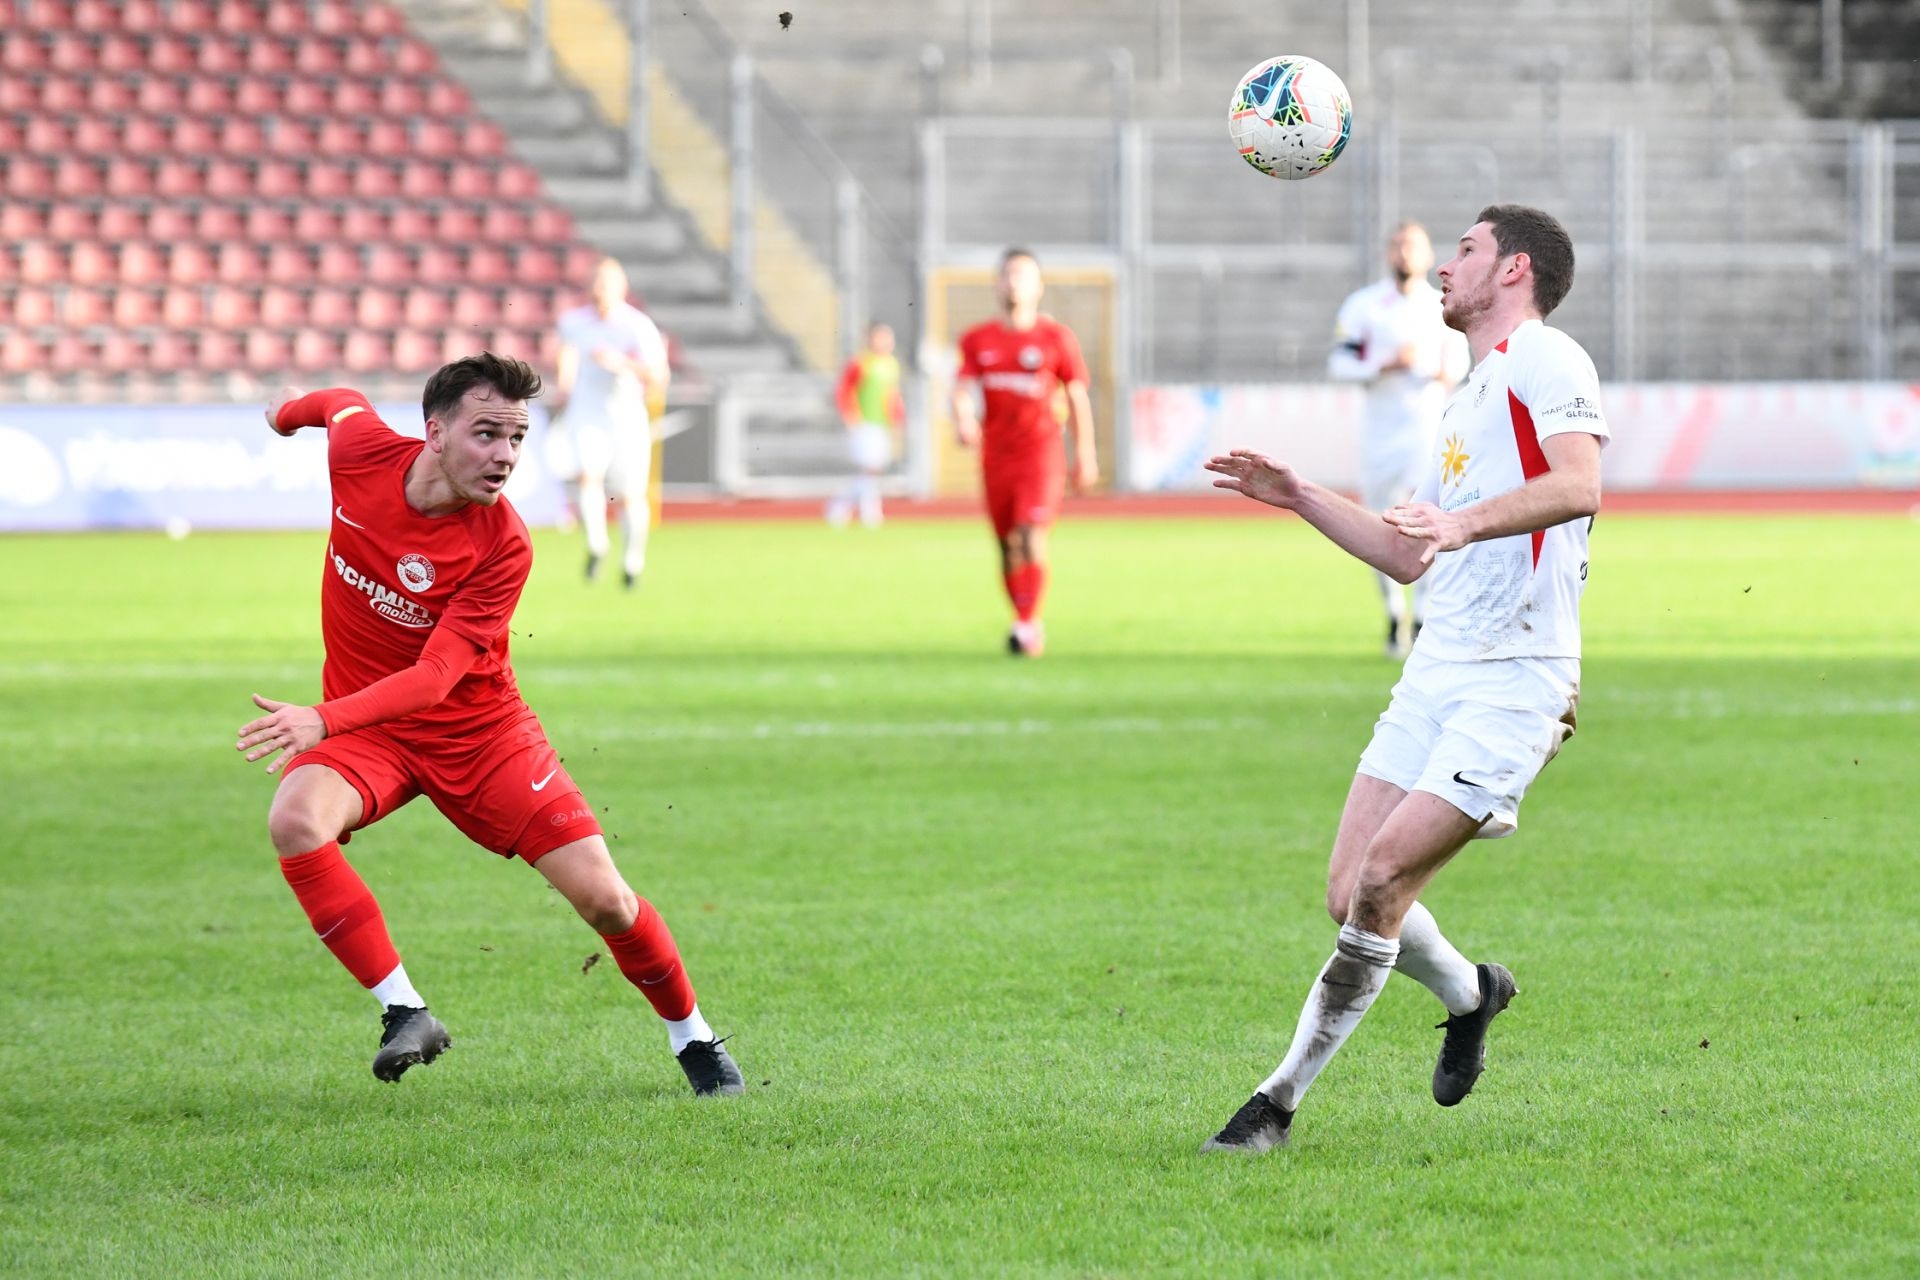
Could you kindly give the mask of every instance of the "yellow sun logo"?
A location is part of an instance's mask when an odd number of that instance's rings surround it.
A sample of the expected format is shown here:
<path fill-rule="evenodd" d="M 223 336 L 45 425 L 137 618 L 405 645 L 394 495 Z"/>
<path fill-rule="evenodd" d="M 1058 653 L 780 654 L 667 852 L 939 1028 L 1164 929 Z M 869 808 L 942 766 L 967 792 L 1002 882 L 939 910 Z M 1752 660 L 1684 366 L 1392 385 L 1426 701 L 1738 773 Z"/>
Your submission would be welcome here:
<path fill-rule="evenodd" d="M 1470 458 L 1464 451 L 1464 443 L 1459 435 L 1455 434 L 1446 439 L 1441 461 L 1443 482 L 1450 485 L 1457 482 L 1463 475 Z"/>

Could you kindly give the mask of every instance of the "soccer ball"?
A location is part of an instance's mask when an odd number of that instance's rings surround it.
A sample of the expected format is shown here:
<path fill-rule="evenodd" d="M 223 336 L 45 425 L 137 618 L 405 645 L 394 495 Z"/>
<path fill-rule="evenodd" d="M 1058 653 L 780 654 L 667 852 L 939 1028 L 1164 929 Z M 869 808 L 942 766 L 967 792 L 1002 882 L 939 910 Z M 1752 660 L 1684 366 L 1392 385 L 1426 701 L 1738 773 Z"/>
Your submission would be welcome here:
<path fill-rule="evenodd" d="M 1334 72 L 1314 59 L 1296 55 L 1284 55 L 1259 63 L 1243 76 L 1233 94 L 1229 110 L 1229 132 L 1242 157 L 1254 168 L 1272 177 L 1291 180 L 1311 177 L 1329 168 L 1345 148 L 1351 134 L 1352 110 L 1348 89 Z"/>

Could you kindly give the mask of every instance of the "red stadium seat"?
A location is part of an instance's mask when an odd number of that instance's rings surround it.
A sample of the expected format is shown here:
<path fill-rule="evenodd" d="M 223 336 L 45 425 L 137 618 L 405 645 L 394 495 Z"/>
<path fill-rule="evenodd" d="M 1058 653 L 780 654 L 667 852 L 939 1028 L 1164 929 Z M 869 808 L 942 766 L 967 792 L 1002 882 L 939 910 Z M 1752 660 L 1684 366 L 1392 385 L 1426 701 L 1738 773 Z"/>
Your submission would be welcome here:
<path fill-rule="evenodd" d="M 179 35 L 167 33 L 153 35 L 147 43 L 145 74 L 157 74 L 169 76 L 183 76 L 197 73 L 197 47 L 188 39 Z"/>
<path fill-rule="evenodd" d="M 393 62 L 376 39 L 349 37 L 344 42 L 341 52 L 343 70 L 345 74 L 361 78 L 378 78 L 394 72 Z"/>
<path fill-rule="evenodd" d="M 162 75 L 153 75 L 136 80 L 136 101 L 139 110 L 151 116 L 168 116 L 186 110 L 187 93 L 180 81 Z"/>
<path fill-rule="evenodd" d="M 352 174 L 344 165 L 330 161 L 315 160 L 307 164 L 304 179 L 304 192 L 309 199 L 339 199 L 362 193 L 357 187 Z"/>
<path fill-rule="evenodd" d="M 161 21 L 157 0 L 127 0 L 123 3 L 116 3 L 111 0 L 77 0 L 73 13 L 73 23 L 78 29 L 99 31 L 116 27 L 132 33 L 143 33 L 153 30 Z"/>
<path fill-rule="evenodd" d="M 43 241 L 22 243 L 18 251 L 17 278 L 25 283 L 36 284 L 51 284 L 66 278 L 65 254 L 53 245 Z"/>
<path fill-rule="evenodd" d="M 315 275 L 313 257 L 306 246 L 284 242 L 271 245 L 264 268 L 264 278 L 278 284 L 307 284 L 313 282 Z"/>
<path fill-rule="evenodd" d="M 355 203 L 345 207 L 340 223 L 339 237 L 362 244 L 384 241 L 390 238 L 404 239 L 409 238 L 394 229 L 399 215 L 411 211 L 405 208 L 395 211 L 395 219 L 391 223 L 385 210 L 377 205 Z"/>
<path fill-rule="evenodd" d="M 353 114 L 341 99 L 338 86 L 330 90 L 324 81 L 302 79 L 287 83 L 284 94 L 284 109 L 287 113 L 309 116 L 321 116 L 328 113 Z M 367 96 L 371 99 L 370 89 Z"/>
<path fill-rule="evenodd" d="M 443 328 L 452 322 L 446 295 L 442 290 L 429 288 L 415 288 L 407 292 L 400 324 L 408 328 L 420 330 L 435 330 Z"/>
<path fill-rule="evenodd" d="M 60 321 L 70 328 L 82 328 L 105 323 L 111 311 L 111 306 L 108 295 L 101 290 L 75 287 L 65 290 L 60 306 Z"/>
<path fill-rule="evenodd" d="M 356 33 L 361 26 L 354 5 L 341 0 L 318 0 L 311 7 L 311 27 L 316 34 L 330 36 L 341 36 Z"/>
<path fill-rule="evenodd" d="M 285 160 L 264 160 L 254 167 L 253 178 L 254 187 L 258 195 L 264 198 L 295 199 L 307 195 L 304 177 L 297 166 Z"/>
<path fill-rule="evenodd" d="M 466 157 L 477 159 L 488 159 L 502 157 L 508 153 L 507 140 L 499 128 L 490 121 L 470 118 L 463 122 L 460 129 L 460 150 Z"/>
<path fill-rule="evenodd" d="M 16 199 L 29 200 L 45 200 L 54 195 L 53 165 L 44 159 L 16 155 L 6 159 L 6 194 Z"/>
<path fill-rule="evenodd" d="M 291 350 L 286 337 L 279 332 L 262 329 L 253 329 L 245 335 L 243 343 L 243 362 L 248 369 L 263 373 L 276 373 L 286 369 L 291 361 Z"/>
<path fill-rule="evenodd" d="M 192 160 L 168 158 L 159 162 L 152 172 L 152 189 L 161 196 L 176 199 L 196 197 L 206 193 L 206 177 L 204 168 Z M 119 194 L 132 194 L 131 190 L 116 181 L 115 188 Z M 144 171 L 146 167 L 144 163 L 134 161 L 131 166 Z"/>
<path fill-rule="evenodd" d="M 98 50 L 94 41 L 89 37 L 76 32 L 60 31 L 49 35 L 46 48 L 48 65 L 53 69 L 72 75 L 83 75 L 98 70 Z"/>
<path fill-rule="evenodd" d="M 395 206 L 389 224 L 388 238 L 405 243 L 423 243 L 436 239 L 433 209 L 428 205 L 403 203 Z"/>
<path fill-rule="evenodd" d="M 223 154 L 237 158 L 252 158 L 258 156 L 268 149 L 265 131 L 257 119 L 242 115 L 225 118 L 219 126 L 217 146 Z"/>
<path fill-rule="evenodd" d="M 193 220 L 194 237 L 204 241 L 256 239 L 247 235 L 247 223 L 239 209 L 233 206 L 211 203 L 207 203 L 200 206 Z"/>
<path fill-rule="evenodd" d="M 140 206 L 131 204 L 106 204 L 101 207 L 97 223 L 97 236 L 103 240 L 121 243 L 142 239 L 148 235 L 146 214 Z"/>
<path fill-rule="evenodd" d="M 415 268 L 411 257 L 403 250 L 393 244 L 374 244 L 366 248 L 365 279 L 371 283 L 398 285 L 410 283 L 415 277 Z"/>
<path fill-rule="evenodd" d="M 24 0 L 16 8 L 17 16 L 26 29 L 34 31 L 44 31 L 69 28 L 75 25 L 74 5 L 71 0 Z"/>
<path fill-rule="evenodd" d="M 144 363 L 149 370 L 157 373 L 168 374 L 190 369 L 195 365 L 195 356 L 191 340 L 186 334 L 163 331 L 153 335 L 146 348 Z"/>
<path fill-rule="evenodd" d="M 36 81 L 23 77 L 0 75 L 0 111 L 13 112 L 31 112 L 39 109 L 39 87 Z"/>
<path fill-rule="evenodd" d="M 348 333 L 344 346 L 342 361 L 346 369 L 356 373 L 383 371 L 392 365 L 393 360 L 391 344 L 384 335 L 360 331 Z"/>
<path fill-rule="evenodd" d="M 20 146 L 29 153 L 56 157 L 65 156 L 73 150 L 73 130 L 62 119 L 42 115 L 33 117 L 27 122 Z"/>
<path fill-rule="evenodd" d="M 266 27 L 263 17 L 256 6 L 243 0 L 222 0 L 216 11 L 215 24 L 220 31 L 237 35 L 248 35 L 262 31 Z M 269 8 L 283 7 L 277 4 L 269 4 Z"/>
<path fill-rule="evenodd" d="M 465 282 L 465 278 L 461 260 L 455 251 L 445 246 L 429 245 L 421 248 L 416 261 L 417 278 L 423 283 L 452 285 Z"/>
<path fill-rule="evenodd" d="M 355 325 L 355 299 L 346 290 L 337 288 L 321 288 L 313 291 L 307 299 L 305 323 L 324 329 L 352 329 Z M 372 326 L 383 328 L 392 326 Z"/>
<path fill-rule="evenodd" d="M 246 68 L 253 75 L 293 75 L 300 65 L 300 58 L 287 46 L 272 36 L 262 36 L 248 41 L 246 48 Z"/>
<path fill-rule="evenodd" d="M 375 119 L 368 124 L 362 144 L 365 154 L 378 157 L 404 157 L 417 154 L 417 149 L 404 122 L 384 119 Z"/>
<path fill-rule="evenodd" d="M 532 232 L 529 218 L 519 207 L 501 204 L 491 204 L 486 207 L 477 238 L 496 244 L 516 244 L 531 238 Z"/>
<path fill-rule="evenodd" d="M 364 34 L 372 36 L 391 36 L 405 34 L 408 28 L 405 19 L 395 7 L 380 0 L 371 0 L 362 6 L 358 16 L 359 30 Z"/>
<path fill-rule="evenodd" d="M 79 204 L 54 205 L 48 214 L 42 215 L 32 206 L 6 206 L 5 216 L 0 216 L 0 233 L 18 239 L 46 236 L 55 240 L 69 242 L 100 239 L 99 216 L 91 206 Z M 21 222 L 10 232 L 5 229 L 16 222 L 16 215 L 28 215 L 31 221 Z"/>
<path fill-rule="evenodd" d="M 195 33 L 212 31 L 215 26 L 213 5 L 207 0 L 172 0 L 167 7 L 168 26 L 177 31 Z"/>
<path fill-rule="evenodd" d="M 105 76 L 92 78 L 87 86 L 86 110 L 97 115 L 126 115 L 136 109 L 137 94 L 128 81 Z"/>
<path fill-rule="evenodd" d="M 319 250 L 315 275 L 320 282 L 334 286 L 352 286 L 364 279 L 379 281 L 370 272 L 371 261 L 388 246 L 374 245 L 368 250 L 369 264 L 363 266 L 360 249 L 356 245 L 334 243 L 322 245 Z"/>
<path fill-rule="evenodd" d="M 383 288 L 363 288 L 358 293 L 355 300 L 352 322 L 362 328 L 373 330 L 390 330 L 400 326 L 402 311 L 400 300 L 393 291 Z"/>
<path fill-rule="evenodd" d="M 269 148 L 273 154 L 303 160 L 311 158 L 316 152 L 317 142 L 315 131 L 303 121 L 282 117 L 274 122 Z"/>
<path fill-rule="evenodd" d="M 301 294 L 290 288 L 274 286 L 261 291 L 258 307 L 258 322 L 272 328 L 288 329 L 296 327 L 306 322 L 306 304 Z M 216 320 L 226 327 L 236 328 L 241 326 Z"/>
<path fill-rule="evenodd" d="M 466 244 L 480 239 L 483 233 L 481 220 L 472 207 L 458 204 L 447 204 L 439 207 L 433 218 L 433 238 L 443 243 Z"/>
<path fill-rule="evenodd" d="M 471 200 L 481 200 L 493 198 L 497 194 L 496 173 L 491 167 L 480 163 L 456 163 L 451 166 L 447 189 L 454 197 Z"/>
<path fill-rule="evenodd" d="M 194 113 L 209 116 L 221 116 L 231 114 L 235 111 L 235 94 L 229 79 L 200 76 L 186 80 L 185 109 Z"/>
<path fill-rule="evenodd" d="M 73 145 L 76 151 L 87 154 L 100 155 L 116 152 L 122 149 L 120 124 L 113 119 L 101 116 L 84 116 L 76 121 L 73 133 Z"/>
<path fill-rule="evenodd" d="M 82 285 L 93 285 L 121 279 L 113 251 L 106 245 L 98 242 L 86 241 L 74 244 L 70 247 L 67 260 L 66 279 L 70 282 Z"/>
<path fill-rule="evenodd" d="M 20 290 L 14 295 L 12 323 L 27 328 L 40 328 L 50 326 L 56 322 L 57 307 L 53 292 L 44 289 L 29 288 Z"/>
<path fill-rule="evenodd" d="M 408 199 L 426 201 L 444 199 L 449 193 L 445 175 L 437 163 L 426 161 L 416 161 L 404 165 L 401 174 L 401 191 Z"/>
<path fill-rule="evenodd" d="M 244 350 L 237 334 L 220 330 L 209 330 L 197 336 L 194 355 L 194 366 L 205 372 L 222 372 L 242 367 L 244 360 Z"/>
<path fill-rule="evenodd" d="M 25 131 L 13 120 L 0 115 L 0 155 L 16 153 L 25 149 Z"/>
<path fill-rule="evenodd" d="M 54 190 L 57 195 L 67 199 L 87 199 L 100 197 L 110 184 L 103 177 L 101 165 L 93 158 L 68 155 L 55 162 Z M 112 188 L 116 195 L 145 195 L 151 184 L 144 164 L 126 159 L 117 159 L 110 163 L 114 173 Z"/>
<path fill-rule="evenodd" d="M 330 39 L 309 37 L 298 42 L 294 52 L 295 68 L 303 75 L 314 77 L 329 77 L 341 75 L 345 68 L 340 46 Z"/>
<path fill-rule="evenodd" d="M 453 324 L 463 329 L 487 328 L 500 322 L 501 310 L 493 291 L 471 287 L 464 287 L 455 292 L 450 319 Z"/>
<path fill-rule="evenodd" d="M 325 156 L 349 159 L 365 154 L 366 149 L 364 132 L 353 119 L 330 117 L 321 122 L 315 141 L 314 151 Z"/>
<path fill-rule="evenodd" d="M 227 243 L 216 246 L 213 253 L 214 275 L 221 283 L 252 286 L 262 279 L 264 272 L 260 249 L 255 245 Z"/>
<path fill-rule="evenodd" d="M 496 245 L 477 245 L 467 252 L 465 264 L 465 278 L 472 283 L 487 285 L 505 285 L 513 280 L 512 264 L 506 252 Z"/>
<path fill-rule="evenodd" d="M 543 198 L 544 193 L 543 185 L 537 171 L 525 164 L 517 162 L 508 162 L 500 167 L 496 176 L 496 190 L 499 197 L 512 200 L 533 200 Z"/>
<path fill-rule="evenodd" d="M 354 195 L 363 200 L 391 199 L 400 193 L 400 185 L 394 167 L 386 162 L 368 160 L 356 163 L 352 169 L 350 188 Z"/>
<path fill-rule="evenodd" d="M 47 347 L 45 359 L 48 371 L 61 375 L 79 373 L 88 369 L 92 363 L 92 354 L 87 343 L 78 335 L 70 332 L 61 332 L 56 334 Z"/>
<path fill-rule="evenodd" d="M 10 373 L 28 373 L 41 371 L 45 365 L 45 349 L 43 344 L 20 329 L 14 328 L 0 336 L 0 368 Z"/>
<path fill-rule="evenodd" d="M 393 74 L 416 77 L 426 77 L 438 75 L 440 71 L 439 59 L 432 46 L 416 38 L 403 38 L 395 43 L 390 65 Z"/>
<path fill-rule="evenodd" d="M 157 285 L 171 278 L 171 263 L 157 245 L 136 240 L 130 242 L 122 241 L 118 261 L 118 275 L 121 282 L 128 285 Z M 107 220 L 103 217 L 103 232 Z"/>
<path fill-rule="evenodd" d="M 450 329 L 441 333 L 440 362 L 449 363 L 485 349 L 487 345 L 481 333 L 464 329 Z"/>
<path fill-rule="evenodd" d="M 149 238 L 163 242 L 199 239 L 209 239 L 197 233 L 194 216 L 188 204 L 155 203 L 145 216 L 143 235 Z"/>
<path fill-rule="evenodd" d="M 335 83 L 331 91 L 331 110 L 339 115 L 368 116 L 382 113 L 378 92 L 373 85 L 367 82 L 351 80 L 342 80 Z"/>
<path fill-rule="evenodd" d="M 256 244 L 291 238 L 309 241 L 331 238 L 337 231 L 337 222 L 330 211 L 322 206 L 302 205 L 297 215 L 291 216 L 282 208 L 268 204 L 253 204 L 246 207 L 244 235 Z"/>
<path fill-rule="evenodd" d="M 171 147 L 168 130 L 159 118 L 134 116 L 126 119 L 121 132 L 121 147 L 125 152 L 135 155 L 164 155 Z"/>
<path fill-rule="evenodd" d="M 265 18 L 266 31 L 283 36 L 294 36 L 303 35 L 311 29 L 307 4 L 268 4 Z"/>
<path fill-rule="evenodd" d="M 501 294 L 501 310 L 506 319 L 517 326 L 530 329 L 547 327 L 554 321 L 551 291 L 526 288 L 509 288 Z"/>
<path fill-rule="evenodd" d="M 418 156 L 431 158 L 459 156 L 461 150 L 459 132 L 451 123 L 432 119 L 425 119 L 415 122 L 413 130 L 414 152 Z"/>
<path fill-rule="evenodd" d="M 85 110 L 88 96 L 87 85 L 89 81 L 85 76 L 76 74 L 71 76 L 58 76 L 49 78 L 42 82 L 39 89 L 38 107 L 41 111 L 77 114 Z"/>
<path fill-rule="evenodd" d="M 578 244 L 570 244 L 563 249 L 562 276 L 568 280 L 586 281 L 596 268 L 604 255 L 599 251 L 589 246 Z"/>
<path fill-rule="evenodd" d="M 206 311 L 201 290 L 194 287 L 174 286 L 165 290 L 161 299 L 161 317 L 164 325 L 172 329 L 189 330 L 199 327 L 205 319 Z"/>
<path fill-rule="evenodd" d="M 560 252 L 544 245 L 533 245 L 519 248 L 514 255 L 514 276 L 517 281 L 527 285 L 550 286 L 561 283 L 565 276 Z"/>
<path fill-rule="evenodd" d="M 97 346 L 92 353 L 92 361 L 88 371 L 114 375 L 119 375 L 139 368 L 145 363 L 141 345 L 131 334 L 109 330 L 99 335 Z"/>
<path fill-rule="evenodd" d="M 213 154 L 220 149 L 219 131 L 212 120 L 200 117 L 185 116 L 175 118 L 169 126 L 167 150 L 173 154 L 201 156 Z"/>
<path fill-rule="evenodd" d="M 248 70 L 247 47 L 244 42 L 217 36 L 204 36 L 198 42 L 196 63 L 198 71 L 204 76 L 234 77 Z"/>
<path fill-rule="evenodd" d="M 275 115 L 286 109 L 281 81 L 260 77 L 249 77 L 238 82 L 235 94 L 236 109 L 248 118 Z M 299 9 L 297 5 L 275 5 L 274 11 Z"/>
<path fill-rule="evenodd" d="M 395 370 L 402 373 L 415 373 L 433 370 L 443 363 L 440 359 L 440 344 L 432 335 L 412 330 L 403 330 L 396 334 L 393 342 L 392 359 Z"/>
<path fill-rule="evenodd" d="M 417 117 L 428 113 L 430 109 L 428 94 L 415 81 L 389 78 L 381 82 L 379 89 L 379 106 L 381 113 L 391 117 Z"/>
<path fill-rule="evenodd" d="M 99 66 L 102 71 L 116 75 L 146 71 L 150 65 L 142 45 L 130 36 L 110 33 L 99 40 Z"/>
<path fill-rule="evenodd" d="M 121 288 L 113 296 L 112 321 L 115 326 L 124 329 L 150 328 L 158 322 L 160 312 L 158 296 L 150 290 Z"/>
<path fill-rule="evenodd" d="M 213 198 L 238 199 L 251 197 L 256 194 L 257 173 L 253 167 L 237 160 L 218 159 L 208 162 L 204 172 L 206 195 Z M 283 194 L 260 188 L 259 194 L 263 196 Z"/>

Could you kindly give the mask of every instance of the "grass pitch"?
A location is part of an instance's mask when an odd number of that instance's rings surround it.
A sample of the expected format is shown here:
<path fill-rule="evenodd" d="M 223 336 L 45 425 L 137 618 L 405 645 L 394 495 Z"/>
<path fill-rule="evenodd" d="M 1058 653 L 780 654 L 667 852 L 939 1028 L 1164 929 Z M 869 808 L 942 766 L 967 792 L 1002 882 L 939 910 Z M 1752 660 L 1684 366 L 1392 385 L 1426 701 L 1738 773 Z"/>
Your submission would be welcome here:
<path fill-rule="evenodd" d="M 549 534 L 514 627 L 521 684 L 606 823 L 627 874 L 673 923 L 710 1019 L 733 1036 L 750 1096 L 718 1103 L 691 1099 L 648 1009 L 609 963 L 582 971 L 598 942 L 533 873 L 468 846 L 423 800 L 356 839 L 348 852 L 381 897 L 398 946 L 457 1046 L 392 1088 L 371 1079 L 376 1009 L 315 941 L 276 871 L 263 823 L 272 782 L 230 749 L 250 694 L 316 697 L 321 535 L 13 538 L 0 542 L 0 760 L 9 806 L 0 894 L 0 1272 L 28 1275 L 869 1275 L 1911 1275 L 1920 1270 L 1916 954 L 1918 525 L 1901 520 L 1612 518 L 1596 528 L 1581 731 L 1530 794 L 1515 839 L 1470 847 L 1425 898 L 1467 953 L 1509 963 L 1524 993 L 1490 1038 L 1490 1070 L 1465 1106 L 1442 1112 L 1426 1095 L 1442 1010 L 1424 990 L 1397 978 L 1306 1100 L 1291 1149 L 1253 1160 L 1195 1153 L 1278 1059 L 1335 930 L 1320 908 L 1324 861 L 1347 780 L 1389 688 L 1368 577 L 1295 521 L 1081 522 L 1060 529 L 1048 658 L 1008 660 L 986 532 L 971 522 L 895 525 L 875 535 L 783 524 L 667 527 L 639 594 L 579 582 L 577 545 Z"/>

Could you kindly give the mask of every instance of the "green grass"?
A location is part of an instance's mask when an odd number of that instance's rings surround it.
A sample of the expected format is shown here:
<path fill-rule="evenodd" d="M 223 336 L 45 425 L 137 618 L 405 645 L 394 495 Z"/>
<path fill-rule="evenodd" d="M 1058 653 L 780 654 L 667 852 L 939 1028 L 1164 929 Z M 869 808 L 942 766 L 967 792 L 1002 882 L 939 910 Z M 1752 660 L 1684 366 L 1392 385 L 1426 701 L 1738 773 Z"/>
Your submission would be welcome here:
<path fill-rule="evenodd" d="M 638 596 L 578 584 L 574 544 L 545 535 L 514 643 L 522 685 L 607 824 L 627 875 L 671 920 L 708 1011 L 750 1075 L 749 1097 L 716 1104 L 691 1100 L 649 1012 L 610 964 L 580 971 L 597 941 L 532 872 L 474 849 L 422 801 L 350 846 L 456 1049 L 394 1088 L 370 1078 L 376 1010 L 315 941 L 275 869 L 263 822 L 272 783 L 230 750 L 250 694 L 317 695 L 319 536 L 7 538 L 0 549 L 0 764 L 10 816 L 0 843 L 0 1273 L 52 1275 L 1597 1275 L 1911 1275 L 1920 1270 L 1915 878 L 1920 525 L 1900 520 L 1612 518 L 1596 530 L 1581 732 L 1530 794 L 1517 838 L 1470 848 L 1425 898 L 1464 950 L 1510 963 L 1525 993 L 1493 1035 L 1490 1071 L 1468 1105 L 1442 1112 L 1426 1097 L 1440 1008 L 1424 990 L 1396 980 L 1305 1103 L 1291 1149 L 1256 1160 L 1198 1158 L 1196 1148 L 1276 1062 L 1334 933 L 1320 906 L 1325 855 L 1351 768 L 1389 687 L 1366 576 L 1292 521 L 1076 522 L 1059 531 L 1050 656 L 1026 665 L 999 655 L 1001 612 L 985 534 L 971 523 L 895 525 L 874 536 L 791 525 L 669 526 Z"/>

